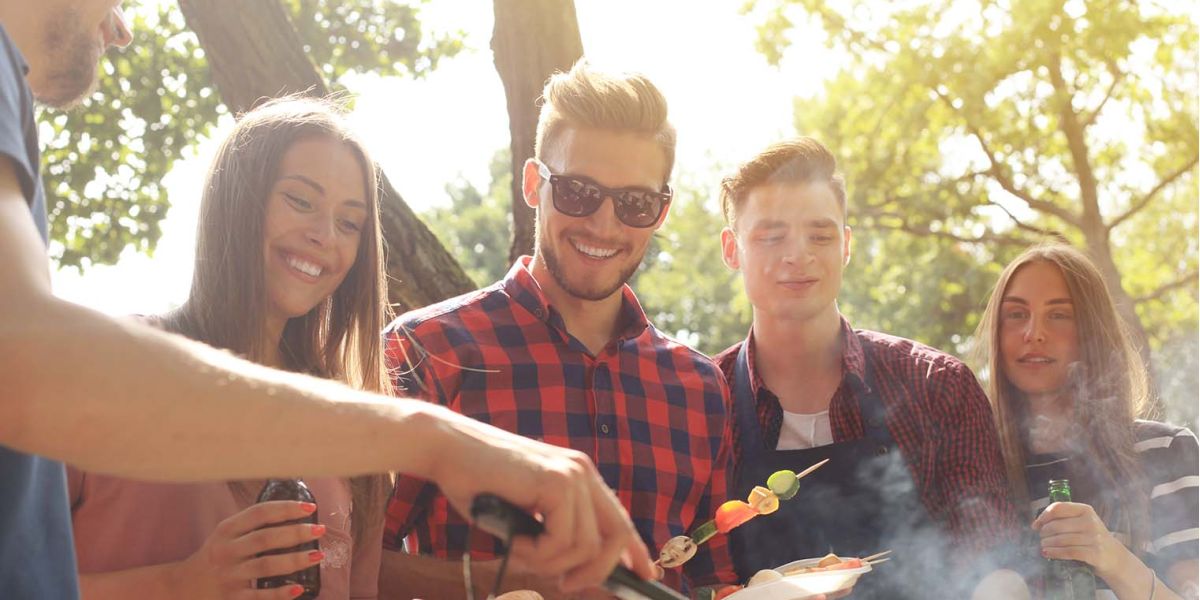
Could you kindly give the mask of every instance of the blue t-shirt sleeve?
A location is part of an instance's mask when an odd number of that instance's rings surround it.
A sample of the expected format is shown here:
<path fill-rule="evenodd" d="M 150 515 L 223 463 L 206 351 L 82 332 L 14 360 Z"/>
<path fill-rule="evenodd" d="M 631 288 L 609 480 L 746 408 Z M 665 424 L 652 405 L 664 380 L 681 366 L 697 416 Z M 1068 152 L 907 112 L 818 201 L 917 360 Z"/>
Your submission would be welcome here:
<path fill-rule="evenodd" d="M 31 164 L 31 150 L 28 146 L 27 128 L 32 127 L 31 100 L 25 80 L 24 65 L 17 50 L 3 30 L 0 28 L 0 154 L 13 164 L 21 187 L 27 202 L 32 203 L 35 195 L 37 171 L 35 164 Z"/>

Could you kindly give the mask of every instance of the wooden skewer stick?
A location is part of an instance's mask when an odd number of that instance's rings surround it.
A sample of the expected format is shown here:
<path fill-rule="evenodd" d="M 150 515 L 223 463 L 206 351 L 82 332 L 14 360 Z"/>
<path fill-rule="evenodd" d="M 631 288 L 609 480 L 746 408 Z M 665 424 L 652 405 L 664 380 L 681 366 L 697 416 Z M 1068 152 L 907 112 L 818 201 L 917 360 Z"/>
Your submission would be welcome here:
<path fill-rule="evenodd" d="M 798 474 L 797 475 L 797 480 L 801 479 L 814 471 L 829 461 L 830 459 L 826 458 L 826 459 L 812 465 Z"/>
<path fill-rule="evenodd" d="M 868 562 L 882 557 L 893 552 L 890 550 L 886 550 L 860 559 L 864 562 Z"/>
<path fill-rule="evenodd" d="M 883 562 L 886 562 L 892 559 L 888 556 L 887 558 L 883 558 L 872 561 L 863 561 L 870 566 L 874 566 Z"/>

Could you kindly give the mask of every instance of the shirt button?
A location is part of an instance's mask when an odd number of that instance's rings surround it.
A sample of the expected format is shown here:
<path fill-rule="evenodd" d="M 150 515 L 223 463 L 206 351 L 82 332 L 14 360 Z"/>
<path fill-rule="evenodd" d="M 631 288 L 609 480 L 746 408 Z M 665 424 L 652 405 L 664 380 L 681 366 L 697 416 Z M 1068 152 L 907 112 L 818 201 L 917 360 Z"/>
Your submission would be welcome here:
<path fill-rule="evenodd" d="M 875 453 L 877 456 L 881 456 L 886 455 L 889 451 L 887 447 L 885 446 L 881 446 L 879 447 L 878 447 Z"/>
<path fill-rule="evenodd" d="M 535 317 L 539 319 L 543 319 L 545 317 L 545 313 L 543 309 L 539 308 L 535 309 L 533 313 Z"/>
<path fill-rule="evenodd" d="M 603 434 L 608 434 L 610 430 L 609 426 L 606 424 L 601 424 L 600 429 Z"/>

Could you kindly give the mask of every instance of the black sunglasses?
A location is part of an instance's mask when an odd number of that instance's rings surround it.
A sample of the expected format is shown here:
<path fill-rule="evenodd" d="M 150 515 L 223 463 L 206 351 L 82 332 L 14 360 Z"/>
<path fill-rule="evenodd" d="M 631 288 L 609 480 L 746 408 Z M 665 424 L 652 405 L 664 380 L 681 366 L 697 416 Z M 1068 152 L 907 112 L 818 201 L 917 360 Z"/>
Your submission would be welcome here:
<path fill-rule="evenodd" d="M 607 196 L 613 198 L 616 217 L 625 225 L 636 228 L 647 228 L 656 224 L 671 201 L 673 193 L 669 185 L 664 185 L 661 193 L 637 187 L 612 189 L 602 186 L 586 177 L 552 174 L 546 165 L 535 159 L 540 176 L 552 185 L 553 204 L 556 210 L 572 217 L 585 217 L 597 212 Z"/>

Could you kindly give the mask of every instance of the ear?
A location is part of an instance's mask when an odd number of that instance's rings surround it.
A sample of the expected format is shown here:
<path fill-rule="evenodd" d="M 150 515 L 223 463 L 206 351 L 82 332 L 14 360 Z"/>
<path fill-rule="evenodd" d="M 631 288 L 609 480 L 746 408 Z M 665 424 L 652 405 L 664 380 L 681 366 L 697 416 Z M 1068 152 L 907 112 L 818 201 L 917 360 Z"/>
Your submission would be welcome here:
<path fill-rule="evenodd" d="M 722 257 L 725 264 L 728 268 L 735 271 L 740 268 L 740 261 L 738 255 L 738 248 L 736 234 L 730 227 L 725 227 L 721 233 Z"/>
<path fill-rule="evenodd" d="M 523 194 L 525 202 L 529 207 L 536 209 L 540 203 L 539 188 L 542 182 L 542 179 L 538 172 L 538 164 L 535 159 L 531 158 L 525 161 L 523 171 Z"/>
<path fill-rule="evenodd" d="M 848 266 L 851 258 L 852 240 L 852 231 L 850 226 L 846 225 L 844 228 L 844 237 L 843 260 L 843 266 Z"/>

